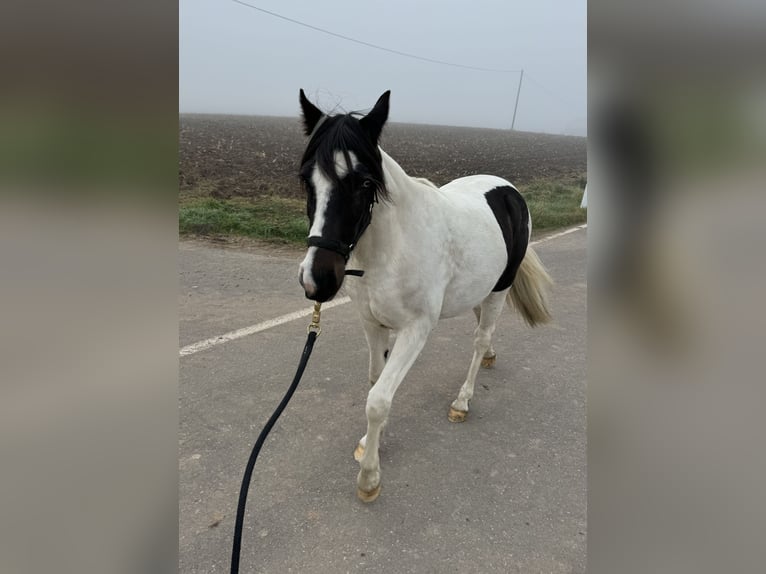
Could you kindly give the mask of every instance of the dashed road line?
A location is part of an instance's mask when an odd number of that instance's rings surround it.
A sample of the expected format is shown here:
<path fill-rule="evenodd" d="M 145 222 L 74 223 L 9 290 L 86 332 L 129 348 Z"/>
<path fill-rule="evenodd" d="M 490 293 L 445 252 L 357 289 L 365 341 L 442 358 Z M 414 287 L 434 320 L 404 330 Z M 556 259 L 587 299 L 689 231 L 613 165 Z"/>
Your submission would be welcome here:
<path fill-rule="evenodd" d="M 311 315 L 313 311 L 313 307 L 293 312 L 253 325 L 235 330 L 182 347 L 179 352 L 180 357 L 187 356 L 233 340 L 239 339 Z M 586 223 L 543 238 L 539 240 L 531 242 L 530 245 L 535 245 L 552 240 L 588 227 Z M 347 296 L 323 304 L 323 310 L 349 303 L 351 299 Z"/>
<path fill-rule="evenodd" d="M 311 315 L 313 311 L 313 307 L 289 313 L 257 324 L 242 328 L 214 337 L 203 340 L 186 346 L 180 349 L 179 354 L 181 357 L 190 355 L 224 343 L 245 337 L 304 317 Z M 323 304 L 323 311 L 350 302 L 350 298 L 346 296 Z"/>

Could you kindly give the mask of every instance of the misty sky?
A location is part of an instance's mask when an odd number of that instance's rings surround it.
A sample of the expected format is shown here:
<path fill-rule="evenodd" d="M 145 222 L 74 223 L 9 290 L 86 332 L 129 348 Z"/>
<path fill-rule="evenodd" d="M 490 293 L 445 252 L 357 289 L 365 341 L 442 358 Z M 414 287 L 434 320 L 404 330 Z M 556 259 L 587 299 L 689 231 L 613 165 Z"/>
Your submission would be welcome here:
<path fill-rule="evenodd" d="M 299 87 L 323 109 L 341 111 L 368 110 L 384 90 L 392 90 L 390 121 L 500 128 L 510 128 L 520 74 L 475 71 L 425 62 L 373 49 L 287 22 L 228 0 L 180 0 L 179 110 L 185 112 L 297 116 Z M 515 126 L 518 130 L 579 135 L 586 134 L 586 0 L 421 0 L 330 0 L 322 2 L 314 0 L 241 0 L 255 6 L 349 37 L 398 51 L 469 66 L 508 70 L 525 69 Z"/>

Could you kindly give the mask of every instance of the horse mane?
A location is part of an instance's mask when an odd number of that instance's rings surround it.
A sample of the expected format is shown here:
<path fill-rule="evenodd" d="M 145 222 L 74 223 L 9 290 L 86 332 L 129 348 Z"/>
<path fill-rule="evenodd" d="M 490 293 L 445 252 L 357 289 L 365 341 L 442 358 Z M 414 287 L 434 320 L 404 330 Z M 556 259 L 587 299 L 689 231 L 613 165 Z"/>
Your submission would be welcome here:
<path fill-rule="evenodd" d="M 419 177 L 412 177 L 412 179 L 428 186 L 433 188 L 438 189 L 438 186 L 427 178 Z"/>
<path fill-rule="evenodd" d="M 345 158 L 349 174 L 353 171 L 349 153 L 353 152 L 358 160 L 369 172 L 365 175 L 374 182 L 374 201 L 389 200 L 389 194 L 386 188 L 380 153 L 376 142 L 372 141 L 365 131 L 356 116 L 361 114 L 351 113 L 328 117 L 318 128 L 310 140 L 301 161 L 301 172 L 305 173 L 313 159 L 326 176 L 337 186 L 340 182 L 335 165 L 335 155 L 337 151 L 342 152 Z"/>

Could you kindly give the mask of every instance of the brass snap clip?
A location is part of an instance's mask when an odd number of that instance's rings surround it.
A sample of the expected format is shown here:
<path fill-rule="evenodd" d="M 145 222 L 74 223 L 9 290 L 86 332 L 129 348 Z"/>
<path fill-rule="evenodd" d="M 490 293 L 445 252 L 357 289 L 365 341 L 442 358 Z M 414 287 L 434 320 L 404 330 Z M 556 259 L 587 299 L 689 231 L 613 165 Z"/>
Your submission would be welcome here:
<path fill-rule="evenodd" d="M 321 332 L 320 322 L 321 308 L 321 303 L 317 302 L 314 305 L 311 323 L 308 325 L 307 332 L 309 333 L 315 331 L 317 338 Z"/>

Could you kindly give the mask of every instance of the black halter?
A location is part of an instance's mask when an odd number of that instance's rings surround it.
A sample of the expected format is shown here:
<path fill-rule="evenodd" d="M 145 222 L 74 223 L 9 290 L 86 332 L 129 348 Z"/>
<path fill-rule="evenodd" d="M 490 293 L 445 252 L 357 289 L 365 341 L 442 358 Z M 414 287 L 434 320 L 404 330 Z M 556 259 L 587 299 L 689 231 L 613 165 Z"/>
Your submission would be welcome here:
<path fill-rule="evenodd" d="M 337 253 L 343 256 L 347 262 L 354 244 L 348 245 L 338 240 L 326 239 L 320 236 L 310 236 L 307 240 L 307 245 L 310 247 L 320 247 Z"/>
<path fill-rule="evenodd" d="M 353 249 L 371 222 L 372 210 L 375 202 L 374 198 L 369 205 L 369 209 L 365 211 L 360 219 L 357 223 L 355 229 L 354 238 L 350 244 L 334 239 L 327 239 L 321 236 L 309 236 L 306 244 L 310 247 L 320 247 L 334 252 L 343 256 L 345 262 L 347 262 Z M 361 270 L 346 270 L 345 275 L 362 276 L 365 272 Z"/>

